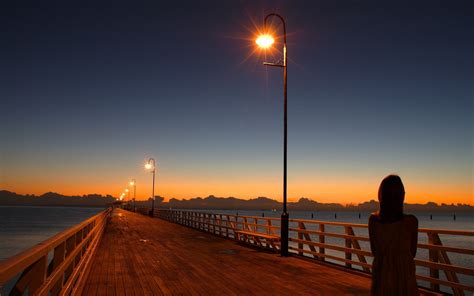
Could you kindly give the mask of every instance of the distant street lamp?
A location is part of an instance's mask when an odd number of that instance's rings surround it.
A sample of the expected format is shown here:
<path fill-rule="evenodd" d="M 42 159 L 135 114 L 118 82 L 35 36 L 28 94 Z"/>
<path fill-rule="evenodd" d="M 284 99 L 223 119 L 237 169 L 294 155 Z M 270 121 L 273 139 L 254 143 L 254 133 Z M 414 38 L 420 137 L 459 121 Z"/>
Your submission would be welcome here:
<path fill-rule="evenodd" d="M 145 168 L 149 170 L 153 169 L 152 170 L 153 177 L 152 189 L 152 208 L 149 214 L 152 218 L 154 215 L 154 204 L 155 196 L 154 194 L 155 180 L 156 162 L 154 158 L 150 158 L 146 164 L 145 163 Z M 153 162 L 153 165 L 150 163 Z"/>
<path fill-rule="evenodd" d="M 133 210 L 135 213 L 136 208 L 135 208 L 136 192 L 136 180 L 134 179 L 132 179 L 129 183 L 130 186 L 133 186 L 134 190 L 133 201 Z"/>
<path fill-rule="evenodd" d="M 129 189 L 125 189 L 124 192 L 125 195 L 127 195 L 127 207 L 128 207 L 130 200 L 130 194 Z"/>
<path fill-rule="evenodd" d="M 283 27 L 283 62 L 273 63 L 264 62 L 263 65 L 268 66 L 280 67 L 283 68 L 284 98 L 284 124 L 283 149 L 284 147 L 283 156 L 283 211 L 281 217 L 281 256 L 288 256 L 288 240 L 289 216 L 287 212 L 287 57 L 286 34 L 286 25 L 283 17 L 274 13 L 270 13 L 264 19 L 264 34 L 260 35 L 256 40 L 258 46 L 264 49 L 269 48 L 274 43 L 274 39 L 267 31 L 267 20 L 271 17 L 276 17 L 281 20 Z"/>

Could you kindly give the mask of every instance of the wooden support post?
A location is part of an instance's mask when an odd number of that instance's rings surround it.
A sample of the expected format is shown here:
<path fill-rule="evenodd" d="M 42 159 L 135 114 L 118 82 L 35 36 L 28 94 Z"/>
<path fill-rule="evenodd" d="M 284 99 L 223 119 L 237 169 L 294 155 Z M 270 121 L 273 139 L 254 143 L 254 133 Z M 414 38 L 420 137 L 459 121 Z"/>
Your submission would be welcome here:
<path fill-rule="evenodd" d="M 311 237 L 308 233 L 301 232 L 301 239 L 303 239 L 309 242 L 313 241 L 312 240 Z M 301 222 L 300 221 L 299 228 L 302 230 L 306 230 L 305 224 Z M 316 252 L 316 248 L 311 244 L 308 244 L 309 247 L 312 252 Z M 313 257 L 317 259 L 318 259 L 322 258 L 320 257 L 315 254 L 313 254 Z M 304 253 L 302 252 L 303 254 L 301 255 L 304 255 Z M 303 249 L 304 247 L 300 248 Z"/>
<path fill-rule="evenodd" d="M 354 249 L 362 250 L 361 249 L 360 245 L 357 239 L 352 239 L 352 245 Z M 357 255 L 359 262 L 363 263 L 367 263 L 367 262 L 364 255 L 358 254 Z M 354 236 L 355 236 L 355 233 L 352 227 L 350 226 L 348 227 L 349 233 L 349 235 Z M 363 269 L 366 272 L 370 273 L 370 269 L 369 268 L 364 266 Z"/>
<path fill-rule="evenodd" d="M 34 295 L 37 290 L 39 289 L 46 279 L 47 269 L 47 256 L 43 256 L 34 264 L 32 270 L 31 269 L 32 275 L 31 282 L 30 282 L 28 290 L 28 294 L 30 295 Z"/>
<path fill-rule="evenodd" d="M 76 244 L 75 240 L 77 236 L 73 235 L 67 239 L 66 242 L 66 258 L 70 257 L 72 252 L 75 248 Z M 73 268 L 73 261 L 68 267 L 65 272 L 64 281 L 67 281 L 69 277 L 72 272 Z"/>
<path fill-rule="evenodd" d="M 63 242 L 54 249 L 54 252 L 53 259 L 51 262 L 48 274 L 50 274 L 58 267 L 60 263 L 64 261 L 65 257 L 66 247 L 65 242 Z M 53 286 L 51 290 L 51 294 L 53 295 L 57 295 L 61 289 L 64 283 L 64 279 L 62 275 L 58 280 Z"/>
<path fill-rule="evenodd" d="M 352 246 L 352 244 L 351 239 L 347 238 L 345 240 L 345 247 L 347 248 L 351 248 Z M 345 259 L 348 260 L 352 260 L 352 253 L 350 252 L 345 252 Z M 348 226 L 345 226 L 345 232 L 348 236 L 350 232 Z M 345 263 L 346 267 L 351 268 L 352 266 L 353 265 L 349 263 Z"/>
<path fill-rule="evenodd" d="M 268 230 L 267 228 L 267 233 L 271 235 L 274 235 L 274 231 L 272 225 L 272 220 L 268 219 L 267 222 Z"/>
<path fill-rule="evenodd" d="M 452 265 L 447 253 L 445 250 L 435 250 L 435 252 L 437 252 L 438 259 L 440 263 L 448 265 Z M 459 283 L 459 279 L 456 273 L 456 272 L 449 270 L 444 270 L 444 272 L 448 281 L 455 283 Z M 436 232 L 431 234 L 433 244 L 436 245 L 442 246 L 443 245 L 439 236 Z M 458 296 L 463 296 L 465 295 L 463 291 L 463 290 L 456 288 L 452 287 L 453 295 Z M 437 269 L 438 273 L 439 275 L 439 269 L 438 271 Z"/>
<path fill-rule="evenodd" d="M 230 228 L 229 221 L 230 223 L 229 215 L 226 215 L 226 237 L 229 238 L 229 226 Z"/>
<path fill-rule="evenodd" d="M 304 246 L 302 242 L 298 242 L 298 254 L 302 256 L 304 255 L 303 250 Z M 298 230 L 302 230 L 305 229 L 305 226 L 303 222 L 298 222 Z M 300 231 L 298 231 L 298 238 L 299 240 L 303 240 L 303 233 Z"/>
<path fill-rule="evenodd" d="M 219 236 L 223 236 L 222 231 L 222 214 L 219 214 L 218 217 L 219 233 Z"/>
<path fill-rule="evenodd" d="M 324 234 L 320 234 L 319 237 L 319 243 L 324 244 L 325 242 L 325 236 Z M 319 231 L 323 233 L 325 232 L 325 225 L 321 223 L 320 225 L 319 223 Z M 325 254 L 325 248 L 323 247 L 319 247 L 319 253 L 324 254 Z M 321 262 L 322 261 L 325 261 L 325 259 L 324 257 L 320 257 Z"/>
<path fill-rule="evenodd" d="M 435 262 L 435 263 L 439 262 L 438 252 L 439 251 L 430 249 L 429 252 L 429 261 L 431 262 Z M 430 277 L 437 279 L 439 279 L 439 270 L 435 268 L 430 268 Z M 434 245 L 435 243 L 434 238 L 434 234 L 432 233 L 427 233 L 428 237 L 428 242 L 429 244 Z M 430 285 L 431 289 L 435 291 L 440 291 L 440 285 L 436 283 L 431 282 Z"/>

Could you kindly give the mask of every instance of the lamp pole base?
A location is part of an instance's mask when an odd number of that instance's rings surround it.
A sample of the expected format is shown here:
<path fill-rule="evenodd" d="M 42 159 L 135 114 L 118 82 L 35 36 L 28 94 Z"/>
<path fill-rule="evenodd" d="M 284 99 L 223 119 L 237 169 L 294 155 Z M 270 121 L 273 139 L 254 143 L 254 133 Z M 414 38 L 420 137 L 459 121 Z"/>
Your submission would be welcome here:
<path fill-rule="evenodd" d="M 281 239 L 280 244 L 281 242 L 281 247 L 280 252 L 282 257 L 286 257 L 289 256 L 288 247 L 288 243 L 289 223 L 289 216 L 287 212 L 283 212 L 281 216 Z"/>

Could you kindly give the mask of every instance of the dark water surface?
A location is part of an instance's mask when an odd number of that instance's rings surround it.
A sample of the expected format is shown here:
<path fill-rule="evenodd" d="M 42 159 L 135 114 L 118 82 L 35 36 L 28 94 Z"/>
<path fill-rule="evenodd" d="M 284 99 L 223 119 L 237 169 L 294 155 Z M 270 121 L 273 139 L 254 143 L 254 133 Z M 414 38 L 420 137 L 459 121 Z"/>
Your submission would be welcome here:
<path fill-rule="evenodd" d="M 62 207 L 28 206 L 0 206 L 0 261 L 8 258 L 41 242 L 64 230 L 69 228 L 100 212 L 103 208 Z"/>

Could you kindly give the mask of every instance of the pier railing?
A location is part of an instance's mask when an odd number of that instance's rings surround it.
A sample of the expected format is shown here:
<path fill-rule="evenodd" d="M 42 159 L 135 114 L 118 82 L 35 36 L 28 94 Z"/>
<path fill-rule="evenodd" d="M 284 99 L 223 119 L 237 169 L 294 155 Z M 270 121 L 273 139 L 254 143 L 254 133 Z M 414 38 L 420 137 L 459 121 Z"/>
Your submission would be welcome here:
<path fill-rule="evenodd" d="M 370 250 L 367 224 L 361 224 L 300 219 L 290 219 L 289 238 L 289 248 L 291 253 L 297 255 L 338 264 L 353 269 L 357 269 L 368 274 L 371 273 L 373 256 Z M 472 244 L 468 247 L 456 247 L 443 244 L 440 236 L 451 236 L 466 240 L 474 237 L 474 231 L 463 231 L 419 228 L 418 257 L 414 260 L 417 267 L 417 280 L 428 284 L 431 289 L 435 291 L 449 290 L 455 295 L 462 295 L 466 292 L 474 292 L 474 286 L 459 280 L 459 276 L 466 277 L 474 277 L 474 267 L 469 264 L 465 265 L 453 263 L 448 255 L 455 256 L 463 256 L 463 262 L 474 262 L 474 248 Z M 263 244 L 258 240 L 258 234 L 280 236 L 280 219 L 276 218 L 199 212 L 182 210 L 155 210 L 155 216 L 179 224 L 227 238 L 239 240 L 238 231 L 255 232 L 257 236 L 249 236 L 245 241 L 256 246 L 271 249 L 278 251 L 280 244 Z M 420 258 L 422 254 L 426 252 L 426 258 Z"/>
<path fill-rule="evenodd" d="M 101 238 L 106 222 L 111 210 L 107 209 L 77 225 L 56 235 L 49 239 L 7 260 L 0 262 L 0 287 L 15 280 L 11 288 L 10 295 L 21 295 L 25 294 L 32 295 L 76 295 L 81 291 L 92 261 L 91 260 Z"/>

